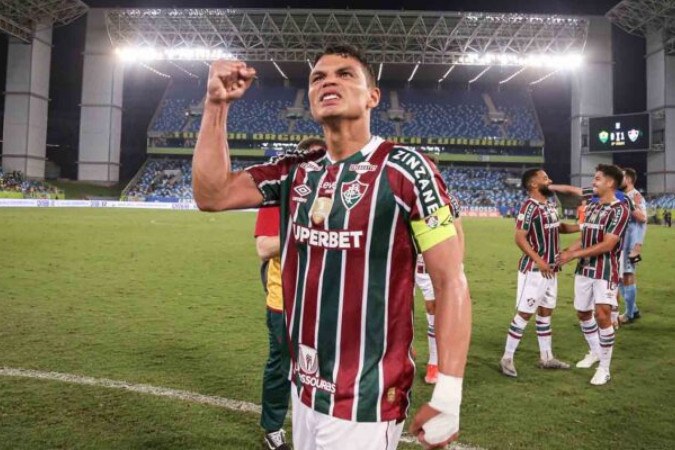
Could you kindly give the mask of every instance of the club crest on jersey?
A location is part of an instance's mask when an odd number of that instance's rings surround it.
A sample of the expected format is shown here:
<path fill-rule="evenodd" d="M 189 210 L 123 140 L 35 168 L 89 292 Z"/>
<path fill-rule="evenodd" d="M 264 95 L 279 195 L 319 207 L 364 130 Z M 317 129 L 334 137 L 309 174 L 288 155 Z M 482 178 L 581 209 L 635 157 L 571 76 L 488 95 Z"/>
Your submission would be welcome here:
<path fill-rule="evenodd" d="M 349 209 L 353 208 L 363 197 L 368 188 L 369 185 L 362 183 L 358 180 L 353 180 L 355 181 L 341 184 L 341 195 L 342 201 L 345 207 Z"/>
<path fill-rule="evenodd" d="M 440 220 L 439 219 L 435 214 L 424 219 L 426 224 L 429 228 L 433 229 L 437 228 L 440 224 Z"/>

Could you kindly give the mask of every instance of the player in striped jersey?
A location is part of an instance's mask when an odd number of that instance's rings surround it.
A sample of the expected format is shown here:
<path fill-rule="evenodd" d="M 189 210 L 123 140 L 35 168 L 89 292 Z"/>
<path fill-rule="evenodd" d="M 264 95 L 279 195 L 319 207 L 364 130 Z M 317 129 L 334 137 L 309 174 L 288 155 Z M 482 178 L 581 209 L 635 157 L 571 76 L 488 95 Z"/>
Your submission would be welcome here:
<path fill-rule="evenodd" d="M 551 191 L 564 194 L 574 195 L 581 198 L 588 203 L 597 203 L 599 198 L 593 187 L 586 187 L 582 188 L 569 185 L 558 185 L 554 184 L 549 187 Z M 646 214 L 636 207 L 633 200 L 633 196 L 626 195 L 623 190 L 625 186 L 615 190 L 615 195 L 617 199 L 626 205 L 629 211 L 631 220 L 635 220 L 639 222 L 646 220 Z M 618 328 L 620 323 L 618 302 L 617 298 L 617 304 L 612 307 L 611 319 L 613 327 Z M 623 259 L 623 252 L 619 259 Z M 618 297 L 619 291 L 616 292 Z M 619 290 L 622 288 L 620 284 Z M 624 271 L 621 268 L 621 273 Z"/>
<path fill-rule="evenodd" d="M 422 293 L 425 303 L 426 316 L 428 325 L 427 332 L 429 352 L 427 367 L 424 379 L 427 384 L 436 384 L 438 377 L 438 359 L 435 329 L 435 296 L 430 277 L 426 269 L 423 256 L 419 254 L 417 260 L 415 279 L 415 283 Z M 464 236 L 460 213 L 460 207 L 459 203 L 455 197 L 450 194 L 450 204 L 451 212 L 459 241 L 462 255 L 464 254 Z M 437 163 L 432 159 L 433 163 Z"/>
<path fill-rule="evenodd" d="M 647 226 L 646 203 L 645 199 L 635 187 L 637 179 L 637 174 L 635 170 L 627 167 L 624 171 L 624 190 L 626 197 L 632 200 L 635 210 L 630 217 L 622 250 L 621 259 L 621 270 L 622 278 L 619 287 L 620 293 L 625 302 L 625 313 L 619 318 L 621 323 L 631 323 L 634 319 L 639 318 L 639 311 L 636 304 L 637 292 L 637 287 L 635 279 L 635 269 L 641 250 Z"/>
<path fill-rule="evenodd" d="M 610 366 L 615 336 L 611 316 L 611 308 L 617 305 L 617 290 L 620 276 L 619 259 L 622 242 L 630 214 L 627 203 L 619 201 L 615 195 L 615 191 L 622 183 L 623 175 L 620 169 L 613 165 L 600 164 L 596 169 L 593 186 L 599 200 L 589 203 L 586 213 L 586 220 L 582 227 L 582 238 L 560 254 L 560 260 L 562 265 L 574 259 L 579 259 L 575 277 L 575 295 L 574 302 L 583 332 L 590 350 L 583 360 L 577 363 L 578 368 L 589 368 L 599 361 L 599 366 L 591 380 L 591 385 L 605 385 L 610 379 Z"/>
<path fill-rule="evenodd" d="M 517 377 L 514 361 L 514 356 L 528 322 L 536 311 L 536 328 L 540 354 L 539 367 L 549 369 L 568 369 L 570 365 L 555 358 L 552 352 L 552 344 L 551 315 L 556 306 L 557 294 L 557 280 L 559 249 L 559 233 L 571 233 L 579 231 L 579 226 L 560 222 L 555 207 L 547 199 L 553 193 L 547 188 L 552 182 L 544 170 L 535 168 L 524 171 L 522 178 L 522 188 L 528 192 L 528 197 L 522 205 L 517 217 L 515 239 L 516 244 L 523 253 L 519 261 L 516 303 L 516 313 L 511 323 L 507 336 L 505 350 L 500 363 L 501 372 L 508 376 Z"/>
<path fill-rule="evenodd" d="M 278 206 L 270 206 L 259 209 L 256 220 L 254 236 L 256 241 L 256 252 L 262 261 L 261 276 L 266 296 L 267 313 L 266 322 L 268 330 L 269 352 L 263 375 L 263 379 L 260 424 L 265 431 L 264 442 L 270 450 L 288 450 L 283 427 L 290 399 L 290 383 L 286 374 L 282 369 L 282 346 L 284 345 L 281 271 L 279 230 L 280 226 L 280 212 Z M 306 138 L 300 142 L 294 151 L 302 153 L 325 148 L 325 143 L 319 138 Z"/>
<path fill-rule="evenodd" d="M 457 438 L 463 378 L 471 331 L 471 307 L 461 263 L 461 252 L 452 219 L 445 185 L 434 166 L 416 150 L 398 147 L 370 134 L 370 111 L 378 105 L 380 93 L 372 71 L 359 52 L 349 46 L 338 46 L 318 55 L 310 76 L 308 93 L 312 115 L 323 127 L 327 149 L 257 166 L 232 174 L 227 142 L 226 120 L 231 103 L 241 97 L 253 81 L 255 70 L 238 61 L 216 61 L 211 67 L 202 122 L 193 160 L 194 197 L 201 210 L 214 211 L 280 204 L 282 277 L 289 372 L 292 378 L 293 426 L 294 449 L 395 449 L 409 405 L 414 368 L 411 356 L 415 257 L 421 251 L 435 287 L 439 375 L 430 403 L 423 405 L 411 424 L 411 431 L 425 444 L 437 448 Z"/>

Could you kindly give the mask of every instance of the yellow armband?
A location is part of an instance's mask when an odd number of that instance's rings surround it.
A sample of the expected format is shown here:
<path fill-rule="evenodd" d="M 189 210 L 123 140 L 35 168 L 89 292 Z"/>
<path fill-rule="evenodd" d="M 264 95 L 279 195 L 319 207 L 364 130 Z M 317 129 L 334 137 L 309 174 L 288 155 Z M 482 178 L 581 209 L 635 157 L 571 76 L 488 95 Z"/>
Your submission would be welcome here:
<path fill-rule="evenodd" d="M 452 222 L 452 218 L 449 206 L 446 205 L 437 210 L 426 218 L 412 221 L 411 224 L 414 237 L 420 252 L 423 252 L 437 244 L 456 235 L 457 233 L 454 225 Z"/>

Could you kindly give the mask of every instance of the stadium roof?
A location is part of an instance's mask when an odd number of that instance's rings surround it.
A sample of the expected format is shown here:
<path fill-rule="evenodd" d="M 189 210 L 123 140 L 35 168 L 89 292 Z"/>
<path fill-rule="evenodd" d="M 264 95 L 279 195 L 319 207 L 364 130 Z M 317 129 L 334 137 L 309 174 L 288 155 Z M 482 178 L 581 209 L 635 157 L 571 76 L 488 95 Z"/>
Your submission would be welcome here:
<path fill-rule="evenodd" d="M 536 82 L 542 75 L 577 65 L 586 43 L 589 21 L 585 17 L 491 13 L 353 10 L 279 9 L 114 9 L 107 11 L 106 18 L 111 41 L 120 51 L 120 55 L 132 60 L 204 60 L 220 58 L 235 58 L 254 63 L 261 76 L 306 77 L 312 61 L 328 44 L 349 43 L 364 49 L 370 62 L 384 68 L 379 71 L 385 79 L 410 79 L 420 77 L 439 82 L 452 73 L 454 81 L 493 81 Z"/>
<path fill-rule="evenodd" d="M 194 48 L 219 49 L 248 61 L 274 61 L 293 62 L 310 60 L 328 44 L 347 42 L 365 49 L 372 63 L 429 63 L 446 64 L 459 63 L 469 55 L 483 55 L 491 53 L 519 57 L 535 54 L 558 56 L 582 52 L 587 38 L 588 20 L 579 17 L 512 14 L 406 11 L 253 9 L 121 9 L 108 11 L 107 20 L 111 41 L 117 47 L 149 47 L 167 49 Z"/>
<path fill-rule="evenodd" d="M 0 5 L 0 30 L 23 41 L 29 42 L 38 26 L 65 25 L 84 15 L 88 10 L 88 6 L 79 0 L 1 0 Z"/>
<path fill-rule="evenodd" d="M 618 4 L 607 13 L 607 18 L 622 29 L 629 33 L 644 36 L 653 32 L 661 31 L 666 52 L 670 54 L 675 54 L 675 1 L 671 0 L 624 0 Z"/>

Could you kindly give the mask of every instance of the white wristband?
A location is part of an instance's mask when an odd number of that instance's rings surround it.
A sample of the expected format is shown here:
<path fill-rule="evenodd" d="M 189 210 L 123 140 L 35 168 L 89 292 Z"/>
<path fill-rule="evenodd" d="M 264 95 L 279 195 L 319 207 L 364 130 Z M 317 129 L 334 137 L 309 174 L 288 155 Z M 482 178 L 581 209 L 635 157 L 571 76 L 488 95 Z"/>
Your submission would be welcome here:
<path fill-rule="evenodd" d="M 439 373 L 437 382 L 434 389 L 429 405 L 435 409 L 442 413 L 459 416 L 462 397 L 462 388 L 463 378 L 456 377 Z"/>

